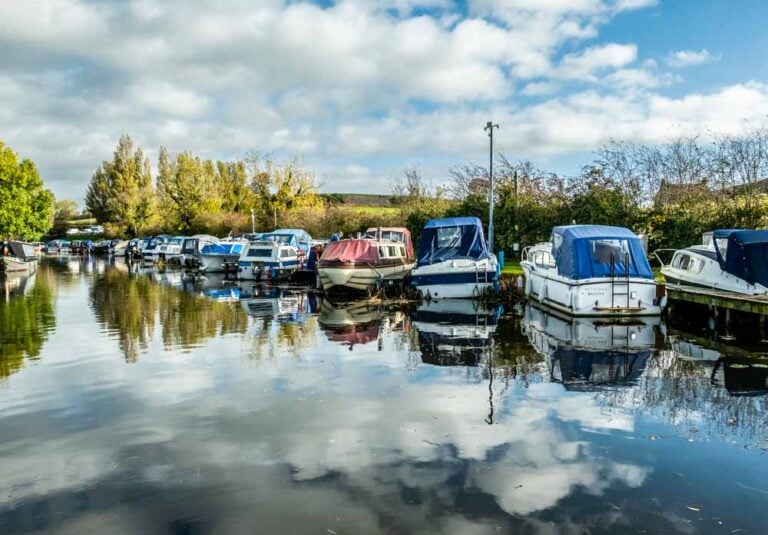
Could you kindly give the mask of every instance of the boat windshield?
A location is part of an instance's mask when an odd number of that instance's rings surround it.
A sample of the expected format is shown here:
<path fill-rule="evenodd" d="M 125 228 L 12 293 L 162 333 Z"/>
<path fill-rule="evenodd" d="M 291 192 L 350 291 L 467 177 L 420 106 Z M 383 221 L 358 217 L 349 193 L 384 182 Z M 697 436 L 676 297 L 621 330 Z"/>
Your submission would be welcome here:
<path fill-rule="evenodd" d="M 293 235 L 285 234 L 262 234 L 262 240 L 269 241 L 282 245 L 291 245 L 294 237 Z"/>

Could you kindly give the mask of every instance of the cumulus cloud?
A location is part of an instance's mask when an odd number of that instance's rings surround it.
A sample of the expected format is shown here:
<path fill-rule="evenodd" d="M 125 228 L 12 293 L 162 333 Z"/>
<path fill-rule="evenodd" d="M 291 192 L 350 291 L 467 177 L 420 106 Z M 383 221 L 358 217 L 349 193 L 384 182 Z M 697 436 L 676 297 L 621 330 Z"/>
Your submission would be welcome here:
<path fill-rule="evenodd" d="M 309 165 L 321 172 L 327 190 L 371 191 L 371 181 L 383 192 L 391 169 L 414 163 L 447 167 L 457 161 L 484 156 L 485 137 L 479 129 L 490 117 L 521 126 L 534 137 L 500 136 L 501 146 L 532 156 L 592 149 L 590 141 L 604 138 L 607 131 L 646 132 L 645 124 L 664 120 L 653 116 L 653 91 L 678 80 L 638 60 L 639 50 L 634 43 L 595 43 L 585 46 L 615 14 L 654 6 L 653 0 L 471 0 L 465 13 L 446 0 L 337 1 L 326 5 L 279 0 L 211 2 L 140 0 L 118 3 L 71 0 L 34 0 L 10 3 L 0 21 L 0 44 L 6 52 L 0 60 L 0 95 L 8 105 L 0 108 L 0 136 L 10 146 L 38 163 L 43 175 L 58 196 L 80 198 L 95 166 L 110 155 L 120 134 L 129 133 L 152 156 L 161 144 L 173 151 L 188 150 L 213 158 L 238 158 L 252 148 L 264 153 L 303 152 Z M 534 104 L 519 108 L 516 90 L 536 99 Z M 762 98 L 762 86 L 742 84 L 747 91 Z M 583 102 L 596 99 L 598 107 L 585 112 Z M 357 165 L 368 169 L 368 174 L 355 172 Z"/>
<path fill-rule="evenodd" d="M 713 56 L 706 48 L 698 51 L 692 50 L 683 50 L 670 52 L 667 58 L 667 64 L 674 68 L 680 68 L 698 65 L 719 60 L 719 56 Z"/>

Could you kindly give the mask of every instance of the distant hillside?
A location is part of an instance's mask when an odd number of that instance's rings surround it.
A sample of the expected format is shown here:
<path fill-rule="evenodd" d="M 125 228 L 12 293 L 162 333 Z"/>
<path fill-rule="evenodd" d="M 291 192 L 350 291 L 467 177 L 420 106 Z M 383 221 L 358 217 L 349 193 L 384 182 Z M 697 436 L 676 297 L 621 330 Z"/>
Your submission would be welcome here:
<path fill-rule="evenodd" d="M 356 207 L 370 206 L 371 207 L 393 207 L 395 204 L 391 195 L 374 194 L 346 193 L 325 193 L 320 195 L 326 202 L 329 205 Z"/>

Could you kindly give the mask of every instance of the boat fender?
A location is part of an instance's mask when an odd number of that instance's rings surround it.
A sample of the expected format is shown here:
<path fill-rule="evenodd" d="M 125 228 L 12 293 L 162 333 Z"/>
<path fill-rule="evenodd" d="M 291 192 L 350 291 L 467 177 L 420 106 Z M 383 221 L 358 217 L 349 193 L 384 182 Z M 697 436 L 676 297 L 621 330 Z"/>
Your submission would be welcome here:
<path fill-rule="evenodd" d="M 524 292 L 526 296 L 530 295 L 532 290 L 532 284 L 530 276 L 525 278 L 525 283 Z"/>

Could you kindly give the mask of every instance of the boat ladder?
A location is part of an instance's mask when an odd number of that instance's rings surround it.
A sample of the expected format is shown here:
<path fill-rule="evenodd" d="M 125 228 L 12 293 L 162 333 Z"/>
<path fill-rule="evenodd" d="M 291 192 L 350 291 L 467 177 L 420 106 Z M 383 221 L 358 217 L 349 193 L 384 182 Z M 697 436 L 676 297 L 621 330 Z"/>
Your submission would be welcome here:
<path fill-rule="evenodd" d="M 617 274 L 615 259 L 612 252 L 610 267 L 611 291 L 611 308 L 630 308 L 630 283 L 629 254 L 625 252 L 624 259 L 624 273 L 621 275 Z M 622 299 L 625 303 L 619 303 Z"/>
<path fill-rule="evenodd" d="M 475 264 L 476 286 L 476 291 L 479 292 L 479 287 L 481 283 L 487 285 L 490 281 L 488 275 L 488 270 L 484 268 L 481 270 L 479 265 Z"/>

